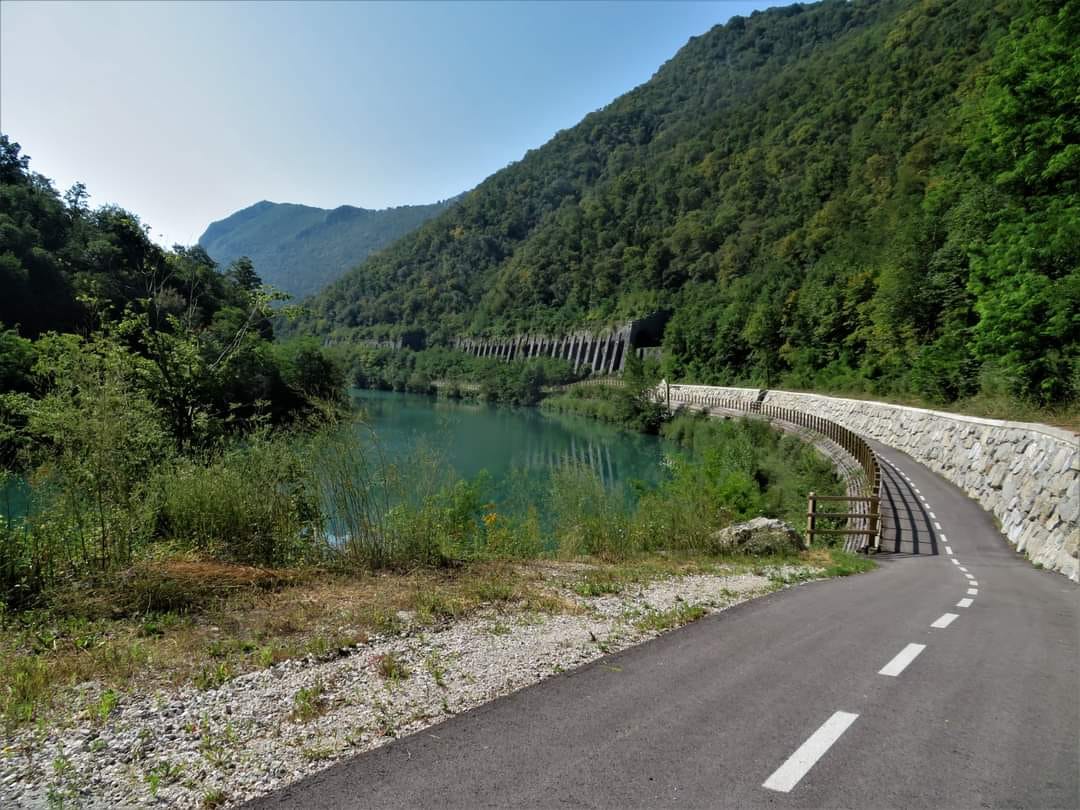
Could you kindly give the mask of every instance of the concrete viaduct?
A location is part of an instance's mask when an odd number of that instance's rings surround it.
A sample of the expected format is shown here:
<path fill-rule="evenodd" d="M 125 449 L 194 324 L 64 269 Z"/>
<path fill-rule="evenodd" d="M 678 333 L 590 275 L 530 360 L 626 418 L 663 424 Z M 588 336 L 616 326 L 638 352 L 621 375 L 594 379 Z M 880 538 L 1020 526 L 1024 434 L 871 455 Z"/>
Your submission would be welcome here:
<path fill-rule="evenodd" d="M 460 337 L 453 342 L 454 348 L 476 357 L 489 357 L 507 361 L 539 357 L 550 357 L 567 361 L 577 370 L 584 368 L 595 374 L 612 374 L 621 372 L 631 351 L 643 357 L 657 349 L 670 313 L 659 312 L 644 318 L 628 322 L 619 327 L 598 332 L 579 331 L 559 336 L 539 334 L 524 334 L 511 337 Z"/>

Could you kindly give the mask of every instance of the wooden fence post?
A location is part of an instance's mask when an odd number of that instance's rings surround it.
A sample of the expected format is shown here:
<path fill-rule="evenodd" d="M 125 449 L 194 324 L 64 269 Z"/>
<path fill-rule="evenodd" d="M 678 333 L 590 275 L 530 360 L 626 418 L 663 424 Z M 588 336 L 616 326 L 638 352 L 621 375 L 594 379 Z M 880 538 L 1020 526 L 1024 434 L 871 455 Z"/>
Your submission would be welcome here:
<path fill-rule="evenodd" d="M 807 527 L 805 547 L 810 549 L 815 528 L 815 523 L 816 501 L 815 492 L 811 491 L 808 496 Z"/>

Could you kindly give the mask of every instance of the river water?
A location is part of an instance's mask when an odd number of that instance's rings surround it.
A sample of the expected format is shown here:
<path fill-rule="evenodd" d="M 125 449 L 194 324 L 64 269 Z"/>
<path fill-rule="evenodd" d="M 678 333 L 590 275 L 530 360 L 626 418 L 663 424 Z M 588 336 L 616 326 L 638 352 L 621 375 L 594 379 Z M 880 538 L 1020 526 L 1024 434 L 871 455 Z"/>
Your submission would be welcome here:
<path fill-rule="evenodd" d="M 528 502 L 543 511 L 543 496 L 550 487 L 551 472 L 561 466 L 574 463 L 590 467 L 609 490 L 624 494 L 629 505 L 636 499 L 636 493 L 654 486 L 665 476 L 663 458 L 673 447 L 659 438 L 632 433 L 590 419 L 553 414 L 534 408 L 507 408 L 466 401 L 443 400 L 419 395 L 364 390 L 351 392 L 389 460 L 404 462 L 421 447 L 428 448 L 458 476 L 470 479 L 486 471 L 490 499 L 501 506 Z"/>
<path fill-rule="evenodd" d="M 655 486 L 665 476 L 663 460 L 671 445 L 656 437 L 630 433 L 590 419 L 553 414 L 534 408 L 509 408 L 464 401 L 442 400 L 420 395 L 354 389 L 351 394 L 384 459 L 402 470 L 406 480 L 410 466 L 420 454 L 445 466 L 446 477 L 471 479 L 485 475 L 484 497 L 496 504 L 501 512 L 514 513 L 532 505 L 543 518 L 553 470 L 572 463 L 591 467 L 608 490 L 623 495 L 629 509 L 639 492 Z M 25 514 L 30 497 L 26 482 L 13 478 L 0 482 L 0 520 L 16 521 Z"/>

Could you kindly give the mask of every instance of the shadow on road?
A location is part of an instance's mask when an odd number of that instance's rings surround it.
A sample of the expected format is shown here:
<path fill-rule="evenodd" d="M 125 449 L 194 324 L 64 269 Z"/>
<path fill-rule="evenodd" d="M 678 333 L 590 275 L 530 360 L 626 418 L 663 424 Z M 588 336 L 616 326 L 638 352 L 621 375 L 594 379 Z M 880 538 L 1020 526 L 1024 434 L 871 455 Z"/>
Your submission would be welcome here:
<path fill-rule="evenodd" d="M 939 555 L 938 537 L 933 528 L 933 522 L 929 516 L 929 511 L 920 501 L 911 484 L 904 480 L 900 474 L 888 464 L 882 463 L 881 467 L 883 488 L 881 510 L 882 529 L 881 538 L 881 553 L 893 556 Z"/>

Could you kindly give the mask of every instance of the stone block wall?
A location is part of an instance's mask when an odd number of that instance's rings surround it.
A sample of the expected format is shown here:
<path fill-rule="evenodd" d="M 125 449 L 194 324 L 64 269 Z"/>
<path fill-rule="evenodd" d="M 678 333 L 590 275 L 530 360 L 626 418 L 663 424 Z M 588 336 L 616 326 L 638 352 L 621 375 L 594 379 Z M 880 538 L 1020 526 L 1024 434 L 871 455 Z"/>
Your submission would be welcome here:
<path fill-rule="evenodd" d="M 768 390 L 758 392 L 759 402 L 814 413 L 902 451 L 958 486 L 996 517 L 1009 542 L 1035 562 L 1080 582 L 1080 437 L 1075 433 L 1041 424 L 1006 422 L 883 403 L 800 393 Z M 745 396 L 748 389 L 696 386 L 671 386 L 671 390 L 688 389 L 687 394 L 697 398 Z"/>
<path fill-rule="evenodd" d="M 764 392 L 756 388 L 720 387 L 695 385 L 669 384 L 662 382 L 660 386 L 660 396 L 668 396 L 672 404 L 678 403 L 706 407 L 719 407 L 722 400 L 734 400 L 744 403 L 752 403 L 760 400 Z"/>

